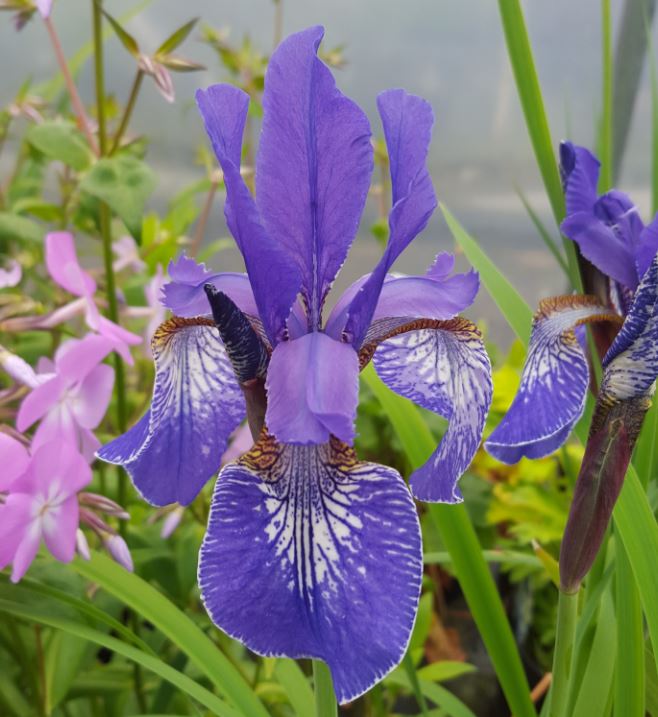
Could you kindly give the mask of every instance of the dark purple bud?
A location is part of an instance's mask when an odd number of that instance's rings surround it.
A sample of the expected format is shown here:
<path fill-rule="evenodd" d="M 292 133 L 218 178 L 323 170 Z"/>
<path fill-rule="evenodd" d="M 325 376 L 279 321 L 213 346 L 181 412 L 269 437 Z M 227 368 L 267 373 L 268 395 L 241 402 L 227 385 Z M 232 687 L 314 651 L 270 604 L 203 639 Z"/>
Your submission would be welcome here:
<path fill-rule="evenodd" d="M 225 348 L 245 397 L 247 412 L 247 419 L 253 438 L 257 441 L 263 427 L 266 409 L 266 397 L 264 381 L 269 361 L 269 354 L 264 343 L 246 316 L 227 295 L 210 284 L 205 284 L 205 289 L 211 308 L 214 320 Z"/>
<path fill-rule="evenodd" d="M 567 593 L 575 593 L 595 560 L 621 488 L 644 417 L 650 405 L 650 400 L 646 395 L 612 404 L 598 403 L 577 482 L 560 552 L 560 588 Z"/>

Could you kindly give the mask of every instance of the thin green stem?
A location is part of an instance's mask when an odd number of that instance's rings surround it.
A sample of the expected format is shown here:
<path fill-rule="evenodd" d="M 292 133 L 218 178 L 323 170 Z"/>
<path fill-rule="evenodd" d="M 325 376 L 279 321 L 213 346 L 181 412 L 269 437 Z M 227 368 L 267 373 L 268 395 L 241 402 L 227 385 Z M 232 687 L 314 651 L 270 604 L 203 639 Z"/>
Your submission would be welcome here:
<path fill-rule="evenodd" d="M 326 664 L 319 660 L 313 660 L 313 671 L 316 707 L 315 712 L 315 717 L 337 717 L 337 707 L 330 670 Z"/>
<path fill-rule="evenodd" d="M 94 154 L 99 155 L 99 149 L 95 138 L 90 127 L 90 123 L 68 66 L 60 41 L 50 17 L 46 17 L 44 22 L 53 46 L 57 62 L 64 78 L 65 85 L 66 85 L 77 120 L 79 128 L 83 131 Z"/>
<path fill-rule="evenodd" d="M 569 680 L 577 619 L 578 593 L 567 593 L 560 591 L 559 595 L 556 640 L 553 663 L 553 680 L 551 692 L 551 704 L 550 717 L 567 717 L 566 709 L 569 689 Z"/>
<path fill-rule="evenodd" d="M 428 706 L 420 687 L 420 683 L 418 677 L 414 664 L 408 652 L 404 656 L 402 663 L 411 684 L 414 695 L 417 701 L 423 717 L 428 717 Z"/>
<path fill-rule="evenodd" d="M 144 73 L 142 69 L 138 69 L 135 76 L 127 103 L 118 129 L 115 135 L 112 146 L 109 153 L 111 155 L 115 153 L 119 146 L 131 118 L 142 83 L 144 77 Z"/>
<path fill-rule="evenodd" d="M 93 16 L 94 60 L 96 98 L 98 122 L 98 133 L 101 157 L 107 155 L 107 131 L 105 109 L 105 92 L 102 23 L 102 0 L 92 0 Z M 102 201 L 99 206 L 99 222 L 102 241 L 109 319 L 115 323 L 119 322 L 118 306 L 116 296 L 116 285 L 113 266 L 110 208 Z M 117 421 L 119 430 L 123 433 L 127 427 L 127 413 L 125 399 L 125 378 L 123 364 L 119 355 L 114 353 L 117 408 Z M 117 500 L 119 504 L 126 506 L 127 488 L 125 473 L 118 467 L 118 487 Z"/>

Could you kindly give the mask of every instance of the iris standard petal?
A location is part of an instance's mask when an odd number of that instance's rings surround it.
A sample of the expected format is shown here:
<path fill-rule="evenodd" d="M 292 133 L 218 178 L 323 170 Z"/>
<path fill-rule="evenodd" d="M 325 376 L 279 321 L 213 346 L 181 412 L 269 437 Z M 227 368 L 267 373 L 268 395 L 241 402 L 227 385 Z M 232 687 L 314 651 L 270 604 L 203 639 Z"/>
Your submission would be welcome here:
<path fill-rule="evenodd" d="M 629 313 L 603 361 L 604 374 L 600 390 L 601 395 L 615 401 L 632 399 L 646 394 L 651 391 L 658 374 L 658 257 L 655 257 L 638 288 Z"/>
<path fill-rule="evenodd" d="M 338 701 L 343 703 L 358 697 L 395 667 L 404 655 L 415 619 L 422 577 L 421 537 L 415 507 L 404 481 L 393 468 L 357 461 L 353 450 L 335 440 L 320 446 L 279 445 L 265 435 L 242 459 L 225 467 L 217 480 L 207 532 L 200 551 L 199 580 L 202 598 L 211 618 L 220 628 L 261 655 L 318 658 L 329 664 Z"/>
<path fill-rule="evenodd" d="M 224 174 L 226 193 L 225 216 L 230 230 L 243 256 L 259 314 L 271 343 L 275 345 L 285 332 L 285 324 L 301 286 L 301 276 L 295 260 L 273 241 L 264 228 L 254 201 L 240 173 L 240 159 L 243 133 L 249 102 L 248 94 L 230 85 L 215 85 L 196 92 L 196 100 L 213 147 Z"/>
<path fill-rule="evenodd" d="M 280 343 L 274 350 L 268 369 L 266 385 L 268 401 L 266 417 L 266 423 L 270 432 L 281 442 L 303 444 L 328 442 L 330 433 L 349 443 L 354 439 L 354 425 L 358 400 L 358 382 L 359 364 L 358 357 L 351 345 L 335 340 L 323 333 L 313 332 L 294 340 Z"/>
<path fill-rule="evenodd" d="M 390 90 L 379 95 L 378 106 L 382 120 L 389 156 L 392 186 L 393 205 L 389 217 L 389 239 L 384 255 L 350 305 L 345 330 L 356 349 L 360 347 L 372 318 L 383 283 L 390 268 L 405 248 L 425 227 L 436 206 L 436 199 L 426 163 L 434 118 L 431 106 L 423 99 L 400 90 Z"/>
<path fill-rule="evenodd" d="M 641 279 L 644 275 L 658 252 L 658 213 L 654 218 L 642 231 L 636 251 L 636 264 L 638 275 Z"/>
<path fill-rule="evenodd" d="M 302 290 L 313 327 L 319 328 L 323 300 L 344 261 L 357 231 L 369 188 L 373 165 L 373 155 L 369 122 L 363 111 L 338 90 L 330 70 L 316 55 L 324 33 L 322 27 L 313 27 L 290 36 L 280 44 L 269 61 L 263 97 L 263 121 L 256 167 L 256 198 L 267 232 L 297 262 L 302 278 Z"/>
<path fill-rule="evenodd" d="M 564 235 L 573 241 L 578 245 L 583 256 L 587 259 L 603 273 L 619 282 L 625 286 L 633 289 L 637 286 L 638 278 L 633 247 L 623 238 L 590 211 L 582 211 L 568 216 L 562 223 L 560 228 Z"/>
<path fill-rule="evenodd" d="M 153 345 L 156 374 L 152 404 L 149 413 L 127 433 L 100 449 L 97 456 L 105 461 L 124 465 L 139 492 L 152 504 L 163 505 L 175 502 L 187 504 L 193 500 L 206 482 L 218 469 L 230 435 L 245 416 L 244 399 L 221 341 L 211 320 L 174 318 L 161 325 L 154 336 Z"/>
<path fill-rule="evenodd" d="M 562 445 L 582 413 L 589 381 L 589 371 L 587 359 L 574 331 L 577 326 L 590 322 L 607 320 L 620 323 L 621 319 L 591 296 L 563 296 L 543 300 L 534 319 L 530 343 L 518 391 L 508 412 L 484 444 L 488 452 L 503 463 L 515 463 L 523 457 L 536 458 L 550 454 Z"/>
<path fill-rule="evenodd" d="M 391 390 L 450 420 L 448 430 L 430 459 L 411 475 L 410 484 L 415 497 L 422 501 L 454 503 L 463 500 L 456 483 L 468 467 L 479 446 L 492 396 L 491 366 L 480 333 L 471 322 L 460 318 L 444 322 L 419 321 L 409 326 L 402 326 L 394 332 L 399 334 L 384 340 L 374 353 L 374 366 L 381 379 Z"/>
<path fill-rule="evenodd" d="M 597 197 L 597 188 L 600 166 L 599 160 L 587 149 L 569 142 L 561 142 L 560 147 L 560 166 L 564 188 L 567 216 L 582 211 L 591 212 Z"/>
<path fill-rule="evenodd" d="M 218 290 L 228 295 L 244 313 L 257 316 L 258 312 L 249 280 L 246 274 L 229 272 L 214 273 L 205 268 L 205 264 L 200 264 L 182 254 L 177 260 L 169 262 L 168 271 L 170 279 L 162 288 L 162 304 L 177 316 L 188 318 L 209 314 L 210 310 L 204 288 L 205 284 L 210 283 Z"/>

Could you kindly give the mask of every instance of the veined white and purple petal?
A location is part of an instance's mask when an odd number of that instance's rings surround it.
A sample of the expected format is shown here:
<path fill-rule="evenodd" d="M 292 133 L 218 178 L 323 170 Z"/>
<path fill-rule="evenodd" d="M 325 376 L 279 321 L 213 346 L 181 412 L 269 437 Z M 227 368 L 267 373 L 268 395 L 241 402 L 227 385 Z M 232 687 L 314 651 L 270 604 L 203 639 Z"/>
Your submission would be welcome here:
<path fill-rule="evenodd" d="M 401 333 L 383 341 L 374 354 L 374 366 L 381 380 L 395 392 L 448 419 L 448 429 L 435 451 L 428 461 L 411 475 L 410 484 L 415 497 L 422 501 L 453 503 L 459 502 L 463 499 L 456 483 L 470 464 L 480 444 L 492 396 L 491 365 L 480 334 L 472 323 L 464 319 L 456 319 L 452 321 L 440 322 L 418 321 L 416 330 L 412 325 L 396 329 Z"/>
<path fill-rule="evenodd" d="M 204 287 L 208 283 L 229 296 L 244 313 L 257 316 L 258 312 L 252 289 L 247 275 L 233 272 L 210 272 L 204 264 L 200 264 L 182 254 L 176 262 L 171 261 L 168 267 L 169 281 L 162 288 L 162 304 L 177 316 L 188 318 L 211 314 Z"/>
<path fill-rule="evenodd" d="M 265 435 L 247 455 L 222 469 L 215 488 L 208 528 L 200 553 L 199 582 L 203 602 L 216 625 L 260 655 L 323 659 L 330 667 L 339 703 L 353 700 L 392 670 L 404 656 L 414 623 L 422 579 L 421 537 L 415 506 L 405 482 L 395 470 L 381 465 L 358 462 L 352 450 L 338 441 L 318 446 L 283 446 Z"/>
<path fill-rule="evenodd" d="M 287 320 L 301 286 L 302 280 L 296 261 L 286 253 L 282 246 L 274 242 L 265 229 L 253 198 L 240 173 L 240 159 L 243 133 L 249 104 L 249 96 L 238 88 L 228 85 L 216 85 L 196 92 L 196 100 L 215 153 L 224 173 L 226 192 L 225 214 L 228 226 L 243 256 L 259 315 L 271 344 L 275 346 L 285 333 Z"/>
<path fill-rule="evenodd" d="M 601 400 L 627 400 L 651 393 L 655 390 L 655 381 L 658 374 L 658 257 L 655 257 L 639 286 L 629 313 L 603 361 L 604 373 L 600 391 Z"/>
<path fill-rule="evenodd" d="M 589 370 L 586 356 L 575 334 L 576 327 L 585 323 L 604 320 L 620 322 L 620 318 L 591 296 L 562 296 L 542 301 L 535 317 L 528 351 L 519 389 L 506 415 L 486 441 L 485 446 L 489 453 L 499 460 L 510 464 L 519 461 L 522 457 L 537 458 L 550 454 L 564 443 L 583 410 L 589 381 Z"/>
<path fill-rule="evenodd" d="M 132 429 L 99 450 L 98 457 L 106 461 L 123 465 L 131 477 L 138 491 L 152 504 L 163 505 L 175 502 L 187 504 L 193 500 L 206 482 L 218 469 L 230 435 L 245 416 L 244 398 L 234 376 L 231 365 L 213 322 L 209 320 L 174 318 L 164 323 L 156 332 L 153 342 L 156 376 L 152 403 L 149 411 Z"/>
<path fill-rule="evenodd" d="M 268 62 L 263 99 L 263 121 L 256 167 L 256 201 L 267 232 L 297 264 L 302 278 L 302 291 L 313 328 L 319 328 L 323 300 L 344 261 L 356 233 L 369 189 L 373 163 L 370 126 L 366 115 L 357 105 L 338 90 L 330 69 L 317 57 L 317 50 L 324 33 L 323 27 L 312 27 L 290 36 L 279 45 Z"/>
<path fill-rule="evenodd" d="M 384 129 L 390 164 L 393 206 L 389 214 L 389 240 L 385 251 L 380 261 L 354 298 L 349 307 L 345 330 L 355 348 L 360 349 L 372 319 L 386 275 L 397 258 L 408 245 L 425 227 L 437 204 L 431 180 L 426 163 L 434 118 L 431 106 L 423 99 L 400 90 L 389 90 L 379 95 L 377 101 Z"/>

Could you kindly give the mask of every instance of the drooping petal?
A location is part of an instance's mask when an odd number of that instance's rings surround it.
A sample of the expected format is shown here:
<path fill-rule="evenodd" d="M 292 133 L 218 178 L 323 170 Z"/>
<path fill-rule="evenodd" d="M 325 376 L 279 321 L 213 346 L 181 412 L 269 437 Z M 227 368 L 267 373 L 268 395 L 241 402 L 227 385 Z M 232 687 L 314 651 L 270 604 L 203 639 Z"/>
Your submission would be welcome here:
<path fill-rule="evenodd" d="M 658 213 L 652 221 L 642 231 L 636 252 L 636 263 L 638 275 L 641 279 L 644 275 L 658 252 Z"/>
<path fill-rule="evenodd" d="M 280 442 L 301 444 L 326 443 L 331 433 L 344 441 L 351 443 L 354 437 L 354 424 L 358 399 L 358 380 L 359 364 L 357 354 L 349 344 L 337 341 L 320 332 L 313 332 L 294 340 L 280 343 L 274 350 L 268 370 L 266 385 L 268 399 L 266 422 L 269 430 Z"/>
<path fill-rule="evenodd" d="M 582 211 L 568 216 L 561 224 L 561 232 L 578 245 L 583 256 L 598 268 L 601 272 L 632 289 L 637 285 L 638 279 L 633 248 L 609 226 L 608 226 L 591 212 Z"/>
<path fill-rule="evenodd" d="M 601 397 L 614 401 L 627 400 L 648 394 L 651 390 L 658 374 L 658 257 L 655 257 L 645 274 L 636 293 L 629 313 L 603 361 L 604 374 L 600 390 Z"/>
<path fill-rule="evenodd" d="M 45 258 L 48 271 L 53 280 L 68 292 L 77 296 L 92 296 L 96 289 L 96 283 L 88 272 L 82 269 L 78 261 L 73 235 L 68 232 L 52 232 L 46 235 L 45 244 Z"/>
<path fill-rule="evenodd" d="M 269 61 L 263 98 L 264 115 L 256 169 L 256 195 L 258 207 L 269 235 L 297 261 L 302 278 L 302 290 L 314 327 L 319 327 L 322 302 L 343 262 L 356 234 L 368 192 L 373 165 L 369 120 L 359 107 L 338 90 L 330 70 L 316 55 L 324 33 L 322 27 L 313 27 L 287 37 L 276 50 Z"/>
<path fill-rule="evenodd" d="M 620 323 L 621 319 L 593 297 L 581 296 L 563 296 L 542 301 L 535 317 L 528 351 L 518 392 L 508 412 L 485 443 L 488 452 L 496 458 L 506 463 L 515 463 L 523 457 L 538 458 L 550 454 L 562 445 L 582 413 L 589 381 L 589 370 L 586 357 L 573 329 L 585 323 L 607 320 Z"/>
<path fill-rule="evenodd" d="M 384 255 L 350 305 L 345 331 L 356 348 L 360 347 L 370 324 L 386 275 L 396 259 L 408 245 L 425 227 L 436 206 L 436 199 L 426 163 L 434 117 L 430 105 L 422 99 L 401 90 L 390 90 L 379 95 L 378 104 L 388 148 L 391 172 L 393 205 L 389 217 L 389 239 Z"/>
<path fill-rule="evenodd" d="M 174 318 L 164 323 L 157 331 L 153 342 L 156 376 L 151 410 L 130 431 L 100 449 L 97 456 L 105 461 L 124 465 L 139 492 L 152 504 L 163 505 L 175 502 L 187 504 L 193 500 L 210 477 L 218 470 L 229 436 L 245 416 L 244 400 L 225 351 L 212 321 L 204 319 L 184 319 Z"/>
<path fill-rule="evenodd" d="M 382 287 L 371 321 L 373 324 L 382 319 L 401 318 L 408 322 L 417 318 L 444 320 L 452 318 L 471 305 L 479 289 L 479 275 L 474 271 L 450 276 L 454 263 L 454 257 L 445 253 L 441 253 L 424 276 L 387 276 Z M 350 307 L 351 301 L 368 279 L 367 275 L 353 283 L 342 295 L 329 316 L 325 331 L 334 338 L 340 338 L 344 329 Z M 368 331 L 363 341 L 367 341 Z"/>
<path fill-rule="evenodd" d="M 182 254 L 177 260 L 169 262 L 168 271 L 170 279 L 162 288 L 163 305 L 178 316 L 188 318 L 210 314 L 210 309 L 203 286 L 208 283 L 229 296 L 243 312 L 253 315 L 258 313 L 252 289 L 246 274 L 226 272 L 214 273 L 207 269 L 204 264 L 200 264 Z"/>
<path fill-rule="evenodd" d="M 301 286 L 301 277 L 296 262 L 265 231 L 253 198 L 240 173 L 240 159 L 243 133 L 249 102 L 248 94 L 230 85 L 214 85 L 205 90 L 196 91 L 196 100 L 213 147 L 224 174 L 226 193 L 225 213 L 228 226 L 243 256 L 259 314 L 271 343 L 275 345 L 285 333 L 285 324 Z"/>
<path fill-rule="evenodd" d="M 208 527 L 200 553 L 199 582 L 203 601 L 212 619 L 220 628 L 261 655 L 318 658 L 329 664 L 338 701 L 344 703 L 362 694 L 398 664 L 407 648 L 418 602 L 422 572 L 421 541 L 416 511 L 408 490 L 399 474 L 389 467 L 357 461 L 352 450 L 337 441 L 319 446 L 282 446 L 266 436 L 241 460 L 224 467 L 216 485 Z"/>
<path fill-rule="evenodd" d="M 600 166 L 599 160 L 587 149 L 566 141 L 560 144 L 560 166 L 565 195 L 567 216 L 582 211 L 591 212 L 597 197 L 597 188 Z"/>
<path fill-rule="evenodd" d="M 456 483 L 468 467 L 479 446 L 492 396 L 491 367 L 481 336 L 475 326 L 464 318 L 445 322 L 419 321 L 407 326 L 400 327 L 376 349 L 373 361 L 378 374 L 384 383 L 395 392 L 448 419 L 449 427 L 436 450 L 427 462 L 412 474 L 410 483 L 414 497 L 424 501 L 454 503 L 463 500 Z"/>
<path fill-rule="evenodd" d="M 0 491 L 8 491 L 15 479 L 24 473 L 29 463 L 29 455 L 25 447 L 19 441 L 0 431 L 0 464 L 3 468 L 0 472 Z"/>

